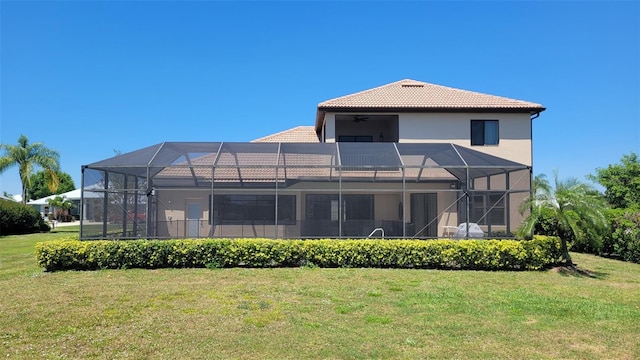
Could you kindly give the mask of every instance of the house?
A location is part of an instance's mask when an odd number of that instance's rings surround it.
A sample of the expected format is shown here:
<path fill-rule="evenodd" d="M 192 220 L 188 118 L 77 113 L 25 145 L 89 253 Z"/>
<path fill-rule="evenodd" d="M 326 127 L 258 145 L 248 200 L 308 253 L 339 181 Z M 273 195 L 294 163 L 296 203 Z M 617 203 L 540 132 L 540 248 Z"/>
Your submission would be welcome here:
<path fill-rule="evenodd" d="M 0 199 L 10 201 L 17 202 L 21 202 L 22 200 L 22 195 L 18 194 L 19 195 L 11 195 L 7 194 L 7 196 L 1 195 L 0 194 Z"/>
<path fill-rule="evenodd" d="M 40 213 L 43 218 L 47 218 L 54 209 L 51 209 L 49 204 L 54 198 L 59 197 L 68 200 L 72 202 L 73 206 L 70 210 L 69 214 L 75 217 L 79 214 L 78 210 L 80 207 L 81 189 L 77 189 L 61 194 L 56 194 L 44 197 L 39 199 L 33 200 L 28 201 L 27 204 L 35 209 Z"/>
<path fill-rule="evenodd" d="M 92 211 L 96 206 L 96 204 L 101 204 L 101 196 L 97 193 L 85 192 L 85 201 L 81 207 L 82 189 L 76 189 L 60 194 L 56 194 L 27 202 L 27 204 L 35 208 L 43 217 L 47 217 L 53 209 L 50 209 L 49 201 L 58 196 L 70 201 L 74 205 L 69 211 L 69 215 L 72 215 L 75 219 L 79 219 L 82 213 L 82 218 L 86 221 L 94 220 L 91 215 Z"/>
<path fill-rule="evenodd" d="M 245 143 L 209 142 L 166 142 L 83 166 L 83 196 L 103 199 L 95 211 L 99 224 L 81 224 L 81 238 L 256 237 L 298 238 L 379 236 L 409 238 L 431 238 L 449 236 L 462 224 L 476 223 L 489 236 L 509 236 L 523 220 L 518 207 L 531 190 L 532 156 L 532 121 L 546 108 L 535 103 L 463 90 L 407 79 L 322 102 L 318 105 L 314 126 L 300 126 Z"/>

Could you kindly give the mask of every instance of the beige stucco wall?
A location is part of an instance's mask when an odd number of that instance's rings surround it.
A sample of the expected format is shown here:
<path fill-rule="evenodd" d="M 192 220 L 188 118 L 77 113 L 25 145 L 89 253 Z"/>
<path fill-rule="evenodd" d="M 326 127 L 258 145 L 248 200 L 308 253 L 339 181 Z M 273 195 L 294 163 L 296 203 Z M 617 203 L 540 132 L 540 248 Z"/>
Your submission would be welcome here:
<path fill-rule="evenodd" d="M 525 113 L 399 113 L 399 142 L 404 143 L 438 142 L 453 143 L 530 166 L 532 165 L 531 126 L 530 115 Z M 470 135 L 470 120 L 499 120 L 499 145 L 493 146 L 471 146 Z M 335 113 L 327 113 L 325 117 L 326 127 L 326 142 L 335 142 Z"/>
<path fill-rule="evenodd" d="M 325 128 L 324 126 L 325 134 L 324 132 L 325 142 L 326 142 L 330 143 L 335 142 L 335 132 L 336 134 L 335 127 L 335 114 L 333 113 L 326 113 L 325 116 Z"/>
<path fill-rule="evenodd" d="M 186 218 L 187 203 L 199 203 L 202 210 L 200 226 L 199 230 L 200 236 L 206 236 L 209 232 L 210 228 L 207 220 L 209 217 L 208 192 L 202 191 L 159 190 L 156 191 L 157 200 L 157 217 L 158 227 L 156 230 L 158 234 L 167 234 L 171 236 L 183 237 L 187 234 L 184 222 Z"/>
<path fill-rule="evenodd" d="M 401 220 L 399 209 L 399 205 L 401 201 L 401 193 L 394 194 L 376 194 L 374 197 L 374 202 L 375 206 L 374 217 L 376 219 L 381 219 L 399 221 Z"/>

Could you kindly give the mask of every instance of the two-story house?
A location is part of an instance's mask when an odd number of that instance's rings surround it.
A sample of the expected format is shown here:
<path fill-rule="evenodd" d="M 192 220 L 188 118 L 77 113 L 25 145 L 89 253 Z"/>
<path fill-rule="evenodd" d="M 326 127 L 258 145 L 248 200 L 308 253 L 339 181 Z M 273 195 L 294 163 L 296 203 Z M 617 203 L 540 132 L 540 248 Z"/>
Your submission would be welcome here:
<path fill-rule="evenodd" d="M 315 126 L 301 126 L 246 143 L 190 143 L 166 142 L 94 163 L 83 167 L 83 189 L 94 198 L 99 195 L 104 200 L 89 208 L 84 206 L 85 219 L 102 219 L 97 222 L 85 221 L 80 228 L 82 238 L 111 237 L 268 237 L 291 238 L 331 237 L 366 237 L 372 233 L 386 237 L 429 238 L 449 236 L 462 224 L 476 223 L 489 236 L 506 236 L 514 232 L 522 219 L 518 208 L 531 189 L 532 147 L 532 122 L 545 108 L 539 104 L 409 80 L 400 81 L 322 102 L 317 107 Z"/>

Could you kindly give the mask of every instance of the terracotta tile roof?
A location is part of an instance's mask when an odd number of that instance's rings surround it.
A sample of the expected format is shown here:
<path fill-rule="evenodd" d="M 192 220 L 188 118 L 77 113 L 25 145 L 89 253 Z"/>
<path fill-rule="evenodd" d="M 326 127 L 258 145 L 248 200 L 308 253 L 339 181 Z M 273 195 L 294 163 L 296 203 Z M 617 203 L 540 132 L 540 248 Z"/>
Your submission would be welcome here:
<path fill-rule="evenodd" d="M 318 111 L 337 111 L 349 109 L 405 109 L 450 111 L 473 110 L 487 110 L 518 111 L 535 113 L 546 110 L 543 106 L 536 103 L 518 100 L 459 89 L 408 79 L 399 81 L 371 89 L 325 101 L 318 105 Z"/>
<path fill-rule="evenodd" d="M 292 143 L 318 143 L 319 139 L 315 131 L 314 126 L 299 126 L 273 134 L 257 139 L 250 141 L 253 142 L 262 142 L 271 143 L 275 142 Z"/>

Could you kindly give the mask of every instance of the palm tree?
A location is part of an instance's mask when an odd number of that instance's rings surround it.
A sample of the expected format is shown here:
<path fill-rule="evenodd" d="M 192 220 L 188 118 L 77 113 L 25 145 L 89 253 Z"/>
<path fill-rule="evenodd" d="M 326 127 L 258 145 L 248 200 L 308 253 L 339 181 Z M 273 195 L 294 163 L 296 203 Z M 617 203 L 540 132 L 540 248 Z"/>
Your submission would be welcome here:
<path fill-rule="evenodd" d="M 22 185 L 22 203 L 25 204 L 28 198 L 28 187 L 30 183 L 30 176 L 36 166 L 41 168 L 46 172 L 47 178 L 47 185 L 51 191 L 55 193 L 59 184 L 59 180 L 56 173 L 59 169 L 59 153 L 55 150 L 46 147 L 40 142 L 30 144 L 27 137 L 21 134 L 18 140 L 18 145 L 0 144 L 0 150 L 4 151 L 4 155 L 0 159 L 0 173 L 1 173 L 17 164 Z"/>
<path fill-rule="evenodd" d="M 53 215 L 55 220 L 60 220 L 61 217 L 69 215 L 69 210 L 74 207 L 73 203 L 65 197 L 61 196 L 56 196 L 48 200 L 48 205 L 52 208 L 51 211 Z"/>
<path fill-rule="evenodd" d="M 597 238 L 608 225 L 605 214 L 607 208 L 606 201 L 592 186 L 572 178 L 562 181 L 558 180 L 557 172 L 554 176 L 554 186 L 552 187 L 544 174 L 536 176 L 533 183 L 533 194 L 521 204 L 520 210 L 522 214 L 529 212 L 518 231 L 520 235 L 528 237 L 532 235 L 536 224 L 545 214 L 551 217 L 558 228 L 561 242 L 561 249 L 567 266 L 574 266 L 568 251 L 567 240 L 571 235 L 578 241 L 587 241 L 591 238 Z"/>

